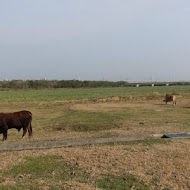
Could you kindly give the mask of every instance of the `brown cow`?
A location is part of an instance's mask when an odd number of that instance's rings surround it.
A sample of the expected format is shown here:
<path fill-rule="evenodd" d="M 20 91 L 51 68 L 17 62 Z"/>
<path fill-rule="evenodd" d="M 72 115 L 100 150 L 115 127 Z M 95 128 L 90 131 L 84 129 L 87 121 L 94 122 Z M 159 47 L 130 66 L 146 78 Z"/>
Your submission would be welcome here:
<path fill-rule="evenodd" d="M 8 129 L 15 128 L 19 131 L 23 128 L 23 133 L 22 138 L 24 137 L 27 131 L 28 131 L 28 137 L 30 138 L 32 135 L 32 124 L 31 126 L 32 118 L 32 113 L 29 111 L 24 111 L 26 110 L 12 113 L 0 113 L 0 134 L 3 133 L 3 140 L 6 140 L 7 138 L 7 133 Z"/>
<path fill-rule="evenodd" d="M 176 105 L 176 96 L 175 95 L 167 94 L 166 94 L 164 102 L 165 100 L 166 104 L 169 102 L 173 102 L 173 105 Z"/>

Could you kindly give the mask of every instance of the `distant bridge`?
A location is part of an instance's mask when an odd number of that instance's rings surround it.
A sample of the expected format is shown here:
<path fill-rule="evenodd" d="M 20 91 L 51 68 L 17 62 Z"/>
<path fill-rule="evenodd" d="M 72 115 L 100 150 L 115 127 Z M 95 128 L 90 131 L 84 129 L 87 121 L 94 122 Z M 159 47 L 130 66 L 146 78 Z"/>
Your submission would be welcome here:
<path fill-rule="evenodd" d="M 176 82 L 167 81 L 163 82 L 153 81 L 152 82 L 148 81 L 149 82 L 129 82 L 127 83 L 131 86 L 137 87 L 146 86 L 153 86 L 151 87 L 158 86 L 168 86 L 183 85 L 190 85 L 190 81 L 174 81 Z"/>

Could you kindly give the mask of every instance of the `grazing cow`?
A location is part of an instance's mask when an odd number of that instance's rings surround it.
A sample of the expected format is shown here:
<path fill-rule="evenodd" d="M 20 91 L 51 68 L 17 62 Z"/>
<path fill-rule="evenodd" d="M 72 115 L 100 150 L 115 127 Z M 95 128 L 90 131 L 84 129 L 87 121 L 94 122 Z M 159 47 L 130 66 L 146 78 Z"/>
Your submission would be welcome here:
<path fill-rule="evenodd" d="M 166 104 L 169 102 L 173 102 L 173 105 L 176 105 L 176 96 L 174 95 L 166 94 L 164 102 L 165 100 Z"/>
<path fill-rule="evenodd" d="M 32 113 L 24 110 L 25 111 L 21 111 L 12 113 L 0 113 L 0 134 L 3 133 L 3 140 L 6 140 L 7 138 L 7 133 L 8 129 L 15 128 L 19 131 L 23 128 L 23 133 L 22 138 L 24 137 L 27 131 L 28 131 L 28 137 L 30 138 L 32 135 L 32 124 L 31 126 L 32 118 Z"/>

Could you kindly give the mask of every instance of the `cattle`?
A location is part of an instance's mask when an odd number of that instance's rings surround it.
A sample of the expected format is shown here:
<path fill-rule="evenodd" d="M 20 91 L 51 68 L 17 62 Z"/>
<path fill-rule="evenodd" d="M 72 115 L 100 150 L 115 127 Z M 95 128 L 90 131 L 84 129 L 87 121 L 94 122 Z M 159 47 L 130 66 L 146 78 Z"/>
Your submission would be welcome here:
<path fill-rule="evenodd" d="M 32 135 L 32 124 L 31 126 L 32 118 L 32 113 L 30 111 L 22 110 L 24 111 L 20 111 L 12 113 L 0 113 L 0 134 L 3 133 L 3 141 L 7 139 L 7 133 L 8 129 L 16 128 L 19 132 L 22 128 L 23 129 L 23 133 L 22 137 L 23 139 L 25 135 L 28 130 L 28 137 L 30 138 Z"/>
<path fill-rule="evenodd" d="M 173 105 L 176 105 L 176 96 L 175 95 L 167 94 L 166 93 L 165 99 L 166 100 L 164 100 L 166 104 L 169 102 L 173 102 Z"/>

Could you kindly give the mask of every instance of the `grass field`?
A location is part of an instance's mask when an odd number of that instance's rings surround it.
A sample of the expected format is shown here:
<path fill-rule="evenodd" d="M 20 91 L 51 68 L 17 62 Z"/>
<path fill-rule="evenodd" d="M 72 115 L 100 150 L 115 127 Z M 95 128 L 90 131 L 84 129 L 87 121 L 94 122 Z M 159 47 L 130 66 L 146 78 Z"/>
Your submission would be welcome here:
<path fill-rule="evenodd" d="M 25 103 L 46 102 L 59 101 L 72 100 L 91 99 L 102 98 L 110 96 L 134 96 L 134 97 L 138 96 L 151 95 L 155 96 L 156 95 L 160 96 L 165 94 L 167 93 L 171 93 L 185 95 L 189 95 L 190 91 L 190 87 L 188 86 L 171 86 L 167 87 L 161 86 L 163 87 L 142 87 L 136 88 L 132 87 L 120 88 L 98 88 L 76 89 L 55 89 L 49 90 L 51 89 L 43 90 L 37 90 L 15 91 L 1 91 L 0 96 L 0 104 L 19 103 Z"/>
<path fill-rule="evenodd" d="M 8 131 L 8 140 L 0 143 L 20 143 L 47 140 L 58 140 L 77 139 L 95 137 L 107 137 L 134 134 L 170 133 L 179 132 L 190 132 L 190 86 L 169 86 L 164 87 L 114 88 L 80 89 L 33 90 L 29 91 L 4 91 L 0 92 L 0 112 L 12 112 L 20 110 L 30 110 L 33 114 L 33 119 L 32 124 L 34 133 L 32 139 L 21 139 L 22 133 L 13 129 Z M 0 152 L 1 163 L 0 170 L 0 189 L 34 189 L 120 189 L 190 189 L 190 185 L 189 170 L 190 166 L 189 162 L 190 152 L 189 147 L 190 143 L 190 139 L 176 139 L 168 140 L 160 139 L 158 140 L 140 141 L 128 143 L 123 143 L 103 145 L 93 145 L 89 146 L 43 150 L 11 152 Z M 177 94 L 177 105 L 165 104 L 163 100 L 166 93 Z"/>

